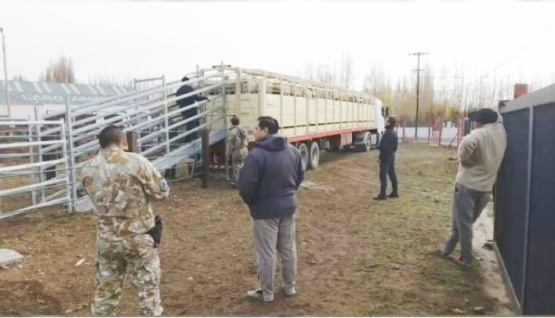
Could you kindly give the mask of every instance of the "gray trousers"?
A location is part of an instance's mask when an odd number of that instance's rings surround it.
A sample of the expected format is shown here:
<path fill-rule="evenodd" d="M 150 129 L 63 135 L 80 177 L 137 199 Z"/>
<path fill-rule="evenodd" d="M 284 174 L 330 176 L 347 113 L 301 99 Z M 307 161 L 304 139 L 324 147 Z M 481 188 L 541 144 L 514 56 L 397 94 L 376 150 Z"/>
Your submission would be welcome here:
<path fill-rule="evenodd" d="M 297 279 L 297 258 L 296 235 L 296 214 L 281 218 L 263 219 L 253 220 L 253 227 L 254 241 L 258 270 L 258 275 L 263 295 L 265 301 L 272 301 L 274 296 L 274 280 L 276 268 L 277 255 L 276 250 L 281 258 L 282 268 L 282 287 L 287 294 L 296 289 Z"/>
<path fill-rule="evenodd" d="M 452 212 L 452 218 L 451 233 L 444 246 L 443 255 L 447 256 L 453 252 L 458 242 L 461 244 L 461 255 L 464 263 L 470 265 L 472 258 L 472 250 L 473 224 L 478 218 L 486 206 L 490 198 L 490 192 L 482 192 L 473 190 L 459 184 L 456 184 L 455 188 Z"/>

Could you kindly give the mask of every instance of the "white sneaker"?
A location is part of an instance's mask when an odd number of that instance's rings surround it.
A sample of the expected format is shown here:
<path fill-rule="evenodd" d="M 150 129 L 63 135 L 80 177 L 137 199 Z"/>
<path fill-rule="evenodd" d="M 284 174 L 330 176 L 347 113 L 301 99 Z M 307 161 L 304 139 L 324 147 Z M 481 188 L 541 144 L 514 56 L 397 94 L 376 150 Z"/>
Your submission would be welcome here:
<path fill-rule="evenodd" d="M 251 290 L 247 292 L 247 296 L 254 299 L 260 300 L 266 302 L 273 302 L 273 297 L 264 297 L 261 289 L 257 289 L 255 290 Z"/>
<path fill-rule="evenodd" d="M 286 296 L 291 297 L 297 295 L 297 293 L 296 288 L 292 287 L 293 288 L 284 288 L 283 290 Z"/>

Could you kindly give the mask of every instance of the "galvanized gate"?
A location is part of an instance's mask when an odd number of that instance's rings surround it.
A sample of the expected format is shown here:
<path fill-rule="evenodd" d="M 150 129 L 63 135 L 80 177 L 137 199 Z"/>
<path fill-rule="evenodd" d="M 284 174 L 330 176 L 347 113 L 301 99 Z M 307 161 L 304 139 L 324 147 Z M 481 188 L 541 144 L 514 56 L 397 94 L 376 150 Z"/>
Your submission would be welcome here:
<path fill-rule="evenodd" d="M 5 128 L 1 137 L 2 141 L 0 145 L 0 159 L 2 163 L 0 170 L 0 219 L 36 209 L 71 202 L 70 190 L 72 185 L 69 177 L 71 169 L 67 149 L 66 128 L 63 120 L 59 121 L 1 121 L 0 124 Z M 60 132 L 56 135 L 52 135 L 48 138 L 41 138 L 42 131 L 52 126 Z M 58 152 L 45 151 L 50 147 L 57 147 Z M 57 172 L 62 172 L 56 177 L 51 176 Z"/>
<path fill-rule="evenodd" d="M 187 82 L 175 81 L 166 84 L 163 76 L 160 84 L 148 85 L 145 89 L 111 97 L 95 102 L 82 105 L 71 105 L 68 98 L 65 112 L 45 115 L 44 121 L 26 122 L 34 128 L 25 128 L 33 133 L 27 133 L 25 142 L 9 142 L 0 146 L 4 158 L 18 157 L 19 162 L 0 167 L 0 178 L 7 178 L 8 174 L 13 177 L 13 171 L 22 171 L 17 177 L 25 176 L 39 180 L 38 184 L 28 181 L 17 187 L 5 186 L 0 191 L 0 199 L 31 191 L 33 199 L 26 206 L 0 214 L 0 218 L 15 215 L 46 206 L 68 202 L 68 210 L 73 211 L 88 200 L 81 192 L 82 185 L 77 182 L 77 177 L 86 160 L 97 153 L 99 145 L 96 137 L 102 128 L 110 124 L 123 125 L 126 132 L 133 132 L 136 137 L 136 151 L 148 158 L 160 172 L 175 167 L 181 160 L 198 155 L 201 151 L 200 137 L 190 141 L 186 137 L 206 129 L 210 130 L 209 145 L 224 141 L 227 135 L 225 87 L 227 70 L 222 65 L 206 75 L 201 71 L 191 75 Z M 182 108 L 177 105 L 177 101 L 197 94 L 210 92 L 207 101 L 193 103 Z M 14 153 L 5 153 L 4 149 L 18 149 L 27 147 L 29 157 L 36 161 L 22 161 L 25 156 Z M 197 87 L 193 92 L 175 97 L 175 91 L 183 85 L 193 85 Z M 186 118 L 182 113 L 191 109 L 198 109 L 197 115 Z M 187 123 L 200 119 L 200 125 L 186 130 Z M 47 189 L 60 185 L 65 186 L 52 194 Z M 9 122 L 1 125 L 21 125 L 21 122 Z"/>

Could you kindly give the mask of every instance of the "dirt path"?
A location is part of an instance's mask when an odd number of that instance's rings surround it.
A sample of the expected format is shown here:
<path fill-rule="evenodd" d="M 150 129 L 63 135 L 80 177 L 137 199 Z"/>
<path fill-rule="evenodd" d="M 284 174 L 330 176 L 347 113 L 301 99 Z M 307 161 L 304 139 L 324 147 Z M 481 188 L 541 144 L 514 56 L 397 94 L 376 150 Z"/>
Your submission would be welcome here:
<path fill-rule="evenodd" d="M 401 199 L 375 203 L 372 199 L 378 188 L 376 152 L 357 154 L 328 154 L 327 159 L 317 171 L 308 173 L 306 187 L 300 190 L 300 210 L 298 222 L 299 296 L 286 299 L 280 291 L 279 268 L 275 303 L 263 304 L 244 299 L 245 292 L 257 286 L 254 264 L 250 218 L 245 207 L 236 193 L 224 184 L 213 184 L 209 190 L 200 190 L 196 182 L 174 185 L 171 200 L 157 205 L 155 210 L 165 218 L 164 242 L 160 249 L 163 270 L 162 291 L 163 306 L 167 315 L 271 315 L 357 316 L 364 315 L 452 315 L 455 309 L 470 315 L 469 307 L 484 306 L 487 314 L 508 313 L 505 298 L 488 296 L 481 286 L 483 280 L 482 265 L 470 272 L 463 272 L 452 263 L 438 257 L 433 253 L 437 242 L 444 239 L 449 227 L 451 196 L 456 164 L 448 160 L 455 150 L 436 149 L 421 145 L 402 145 L 398 157 L 398 173 L 401 183 Z M 94 226 L 89 216 L 48 215 L 34 214 L 27 217 L 0 222 L 0 247 L 14 249 L 27 256 L 22 266 L 0 271 L 0 315 L 33 315 L 52 314 L 90 315 L 88 306 L 93 290 Z M 136 313 L 134 295 L 127 283 L 118 315 L 132 315 Z M 75 263 L 83 258 L 85 262 L 76 268 Z"/>

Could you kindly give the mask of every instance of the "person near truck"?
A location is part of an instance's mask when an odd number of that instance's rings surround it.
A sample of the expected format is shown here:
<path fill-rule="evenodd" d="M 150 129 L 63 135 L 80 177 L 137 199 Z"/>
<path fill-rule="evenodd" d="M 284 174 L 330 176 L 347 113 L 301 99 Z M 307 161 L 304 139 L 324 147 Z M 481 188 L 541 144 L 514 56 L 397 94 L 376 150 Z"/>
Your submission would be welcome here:
<path fill-rule="evenodd" d="M 229 130 L 227 141 L 227 153 L 230 158 L 232 168 L 232 172 L 231 185 L 235 187 L 237 183 L 241 169 L 248 154 L 247 145 L 248 142 L 247 137 L 247 131 L 240 126 L 240 119 L 235 116 L 230 119 L 232 126 Z"/>
<path fill-rule="evenodd" d="M 126 274 L 129 270 L 138 300 L 138 314 L 143 315 L 161 315 L 162 310 L 159 286 L 161 275 L 157 246 L 160 242 L 161 228 L 161 219 L 155 216 L 151 204 L 151 200 L 167 198 L 169 193 L 168 184 L 150 162 L 139 154 L 127 152 L 128 146 L 125 133 L 121 127 L 111 125 L 103 129 L 98 136 L 101 149 L 96 156 L 86 163 L 80 176 L 85 191 L 93 203 L 93 215 L 96 222 L 97 232 L 96 240 L 95 289 L 91 310 L 94 315 L 109 316 L 114 315 L 119 303 Z"/>
<path fill-rule="evenodd" d="M 379 172 L 380 184 L 380 194 L 373 199 L 378 200 L 386 200 L 387 197 L 394 198 L 399 198 L 398 187 L 398 182 L 395 167 L 395 156 L 398 146 L 398 139 L 397 134 L 394 129 L 396 124 L 395 117 L 388 117 L 387 122 L 385 127 L 386 129 L 379 144 L 379 158 L 380 168 Z M 392 192 L 388 195 L 386 195 L 387 187 L 387 179 L 388 175 L 392 185 Z"/>
<path fill-rule="evenodd" d="M 438 246 L 441 257 L 449 257 L 460 241 L 461 255 L 452 259 L 467 269 L 472 265 L 472 250 L 473 224 L 478 218 L 489 201 L 496 177 L 505 153 L 507 142 L 506 131 L 497 112 L 488 108 L 476 111 L 471 119 L 475 122 L 475 129 L 463 138 L 458 150 L 458 156 L 459 166 L 455 184 L 450 235 L 445 243 Z"/>
<path fill-rule="evenodd" d="M 208 100 L 207 96 L 202 96 L 199 94 L 194 94 L 177 100 L 177 103 L 181 109 L 188 107 L 198 102 Z M 189 109 L 182 111 L 182 119 L 186 120 L 193 117 L 199 114 L 198 107 L 194 106 Z M 190 85 L 184 84 L 177 90 L 176 95 L 178 98 L 183 95 L 190 94 L 196 90 Z M 197 118 L 186 123 L 185 126 L 187 131 L 192 130 L 200 126 L 200 118 Z M 185 143 L 192 141 L 198 138 L 199 132 L 197 131 L 191 134 L 190 134 L 185 137 L 184 142 Z M 182 82 L 186 82 L 190 80 L 187 76 L 182 78 Z"/>
<path fill-rule="evenodd" d="M 286 296 L 296 296 L 297 271 L 296 223 L 297 207 L 297 191 L 304 178 L 304 170 L 302 166 L 300 153 L 295 147 L 288 143 L 287 139 L 278 135 L 279 125 L 278 121 L 271 117 L 264 116 L 259 118 L 253 133 L 257 143 L 248 156 L 239 176 L 238 185 L 240 195 L 249 208 L 253 222 L 253 232 L 259 278 L 260 282 L 260 289 L 248 291 L 246 296 L 266 302 L 274 301 L 274 279 L 278 252 L 281 259 L 282 269 L 282 288 Z"/>

